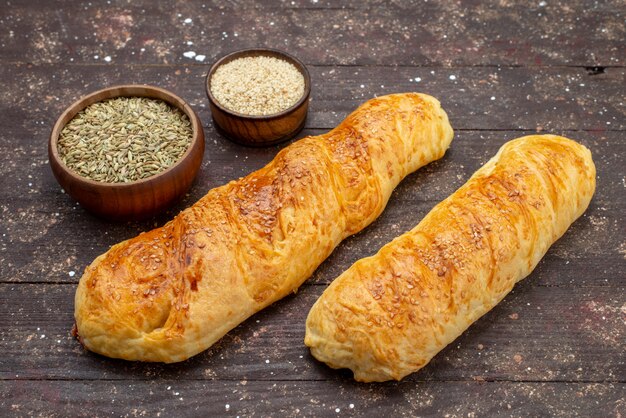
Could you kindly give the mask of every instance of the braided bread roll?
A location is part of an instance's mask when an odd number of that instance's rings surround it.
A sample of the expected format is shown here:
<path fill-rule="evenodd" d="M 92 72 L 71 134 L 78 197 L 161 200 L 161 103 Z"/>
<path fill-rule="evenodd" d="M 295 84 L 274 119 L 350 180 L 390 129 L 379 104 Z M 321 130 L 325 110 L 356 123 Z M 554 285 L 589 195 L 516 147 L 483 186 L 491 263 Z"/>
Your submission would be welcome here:
<path fill-rule="evenodd" d="M 399 379 L 424 367 L 436 354 L 500 301 L 517 282 L 529 275 L 550 247 L 588 207 L 595 188 L 595 169 L 589 150 L 572 140 L 552 135 L 522 137 L 506 143 L 493 158 L 475 173 L 466 184 L 438 205 L 413 229 L 384 246 L 376 255 L 359 260 L 333 282 L 313 306 L 307 318 L 305 343 L 316 358 L 334 368 L 350 368 L 356 380 L 366 382 Z"/>
<path fill-rule="evenodd" d="M 206 349 L 248 317 L 297 289 L 344 238 L 363 229 L 382 212 L 394 188 L 406 175 L 443 156 L 452 139 L 453 133 L 445 113 L 436 99 L 426 95 L 408 93 L 387 96 L 367 101 L 337 127 L 325 135 L 304 138 L 285 148 L 265 167 L 243 178 L 213 190 L 166 225 L 116 245 L 95 260 L 85 271 L 79 283 L 75 299 L 76 330 L 83 345 L 90 350 L 111 357 L 133 360 L 168 362 L 182 361 Z"/>

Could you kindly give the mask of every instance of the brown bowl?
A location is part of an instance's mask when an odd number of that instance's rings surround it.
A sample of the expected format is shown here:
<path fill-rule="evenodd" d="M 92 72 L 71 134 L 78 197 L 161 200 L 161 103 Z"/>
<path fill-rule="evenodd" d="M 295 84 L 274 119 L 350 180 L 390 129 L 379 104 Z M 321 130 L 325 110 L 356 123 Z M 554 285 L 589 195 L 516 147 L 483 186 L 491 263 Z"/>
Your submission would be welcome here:
<path fill-rule="evenodd" d="M 211 66 L 206 79 L 206 90 L 213 119 L 217 130 L 228 138 L 237 143 L 250 146 L 267 146 L 282 142 L 294 137 L 302 130 L 306 119 L 311 88 L 310 76 L 304 64 L 296 58 L 284 52 L 266 48 L 257 48 L 237 51 L 224 56 Z M 293 105 L 280 113 L 258 116 L 242 114 L 226 108 L 219 103 L 213 95 L 211 89 L 211 79 L 216 69 L 220 66 L 236 59 L 251 56 L 266 56 L 275 57 L 292 63 L 304 77 L 305 84 L 303 96 Z"/>
<path fill-rule="evenodd" d="M 160 88 L 142 85 L 120 85 L 100 90 L 83 97 L 70 106 L 60 117 L 54 126 L 49 140 L 48 151 L 50 164 L 55 177 L 66 192 L 75 199 L 86 209 L 104 218 L 116 220 L 135 220 L 147 218 L 172 205 L 188 191 L 200 167 L 204 152 L 204 132 L 200 121 L 194 111 L 184 100 L 170 92 Z M 193 134 L 190 146 L 178 162 L 161 172 L 151 177 L 127 183 L 110 183 L 94 181 L 81 176 L 69 169 L 62 161 L 58 154 L 57 143 L 60 133 L 65 126 L 76 114 L 93 103 L 117 97 L 143 97 L 162 100 L 184 112 L 189 118 L 192 125 Z"/>

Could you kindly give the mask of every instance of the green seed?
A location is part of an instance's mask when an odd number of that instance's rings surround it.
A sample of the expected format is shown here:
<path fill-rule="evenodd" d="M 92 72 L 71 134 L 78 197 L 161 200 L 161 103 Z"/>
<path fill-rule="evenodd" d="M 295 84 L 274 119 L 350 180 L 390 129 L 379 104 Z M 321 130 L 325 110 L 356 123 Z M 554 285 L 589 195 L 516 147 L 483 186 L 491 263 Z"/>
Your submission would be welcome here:
<path fill-rule="evenodd" d="M 137 97 L 111 99 L 92 104 L 79 113 L 65 126 L 60 135 L 58 143 L 58 152 L 64 164 L 78 174 L 96 181 L 111 182 L 129 182 L 152 176 L 166 169 L 180 159 L 189 147 L 193 134 L 190 121 L 185 114 L 162 101 Z"/>

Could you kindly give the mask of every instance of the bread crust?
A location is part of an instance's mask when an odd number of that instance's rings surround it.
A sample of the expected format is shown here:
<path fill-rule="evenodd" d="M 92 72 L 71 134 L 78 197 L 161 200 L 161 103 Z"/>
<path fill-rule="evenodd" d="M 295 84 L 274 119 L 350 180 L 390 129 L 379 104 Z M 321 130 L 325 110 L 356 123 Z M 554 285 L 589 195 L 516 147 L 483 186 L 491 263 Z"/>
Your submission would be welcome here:
<path fill-rule="evenodd" d="M 313 306 L 307 318 L 305 343 L 316 358 L 334 368 L 350 368 L 356 380 L 366 382 L 399 379 L 422 368 L 441 350 L 480 317 L 491 309 L 522 279 L 529 275 L 549 248 L 588 207 L 595 188 L 595 169 L 589 149 L 567 138 L 550 135 L 532 135 L 508 142 L 456 192 L 440 203 L 413 229 L 384 246 L 376 255 L 359 260 L 333 282 Z"/>
<path fill-rule="evenodd" d="M 437 100 L 427 95 L 408 93 L 385 96 L 366 102 L 334 129 L 325 135 L 304 138 L 285 148 L 265 167 L 245 177 L 209 191 L 207 195 L 164 226 L 117 244 L 87 267 L 79 283 L 75 299 L 75 318 L 79 337 L 85 348 L 107 356 L 131 360 L 170 362 L 182 361 L 206 349 L 248 317 L 298 288 L 344 238 L 359 231 L 369 224 L 382 212 L 394 188 L 402 178 L 424 165 L 443 156 L 453 136 L 448 119 Z"/>

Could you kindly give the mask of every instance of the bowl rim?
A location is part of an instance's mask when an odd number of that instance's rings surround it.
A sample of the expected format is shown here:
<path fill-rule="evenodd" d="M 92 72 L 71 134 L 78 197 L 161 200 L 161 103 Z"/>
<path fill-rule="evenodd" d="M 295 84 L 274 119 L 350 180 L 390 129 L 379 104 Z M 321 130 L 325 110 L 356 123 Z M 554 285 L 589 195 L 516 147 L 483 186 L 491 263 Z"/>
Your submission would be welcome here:
<path fill-rule="evenodd" d="M 75 181 L 90 185 L 94 187 L 105 188 L 122 189 L 152 183 L 167 176 L 186 160 L 190 158 L 199 141 L 204 140 L 203 128 L 198 116 L 187 102 L 177 95 L 163 88 L 144 84 L 120 84 L 101 89 L 80 97 L 65 109 L 54 124 L 48 141 L 50 158 L 54 159 L 58 166 Z M 156 100 L 162 100 L 187 114 L 192 126 L 192 136 L 191 141 L 187 149 L 180 159 L 166 169 L 150 177 L 130 182 L 117 183 L 96 181 L 82 176 L 70 169 L 61 159 L 58 152 L 58 140 L 62 130 L 78 113 L 92 104 L 119 97 L 143 97 Z M 146 91 L 156 92 L 166 97 L 166 99 L 153 97 L 146 95 Z M 104 93 L 111 93 L 110 97 L 105 97 L 95 100 L 95 97 Z M 128 92 L 129 89 L 136 92 Z"/>
<path fill-rule="evenodd" d="M 249 48 L 241 49 L 228 53 L 217 60 L 210 68 L 205 78 L 205 85 L 206 93 L 211 104 L 215 106 L 223 112 L 230 115 L 238 118 L 256 121 L 266 121 L 281 118 L 293 112 L 309 99 L 311 91 L 311 80 L 309 72 L 304 63 L 294 56 L 286 52 L 277 49 L 257 47 L 259 48 Z M 286 109 L 280 112 L 268 115 L 253 115 L 243 114 L 229 109 L 220 104 L 211 91 L 210 84 L 211 78 L 218 67 L 231 61 L 249 54 L 258 56 L 267 55 L 277 55 L 294 64 L 297 69 L 304 77 L 304 92 L 298 101 Z"/>

